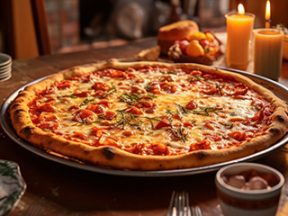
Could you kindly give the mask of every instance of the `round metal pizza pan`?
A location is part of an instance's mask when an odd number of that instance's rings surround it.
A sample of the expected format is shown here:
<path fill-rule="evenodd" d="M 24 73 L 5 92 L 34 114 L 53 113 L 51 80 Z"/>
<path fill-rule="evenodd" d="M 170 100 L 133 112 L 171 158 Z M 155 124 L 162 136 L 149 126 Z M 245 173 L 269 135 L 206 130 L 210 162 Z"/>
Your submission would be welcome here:
<path fill-rule="evenodd" d="M 13 141 L 29 151 L 46 159 L 62 164 L 72 167 L 93 172 L 105 174 L 122 176 L 145 177 L 161 177 L 184 176 L 205 173 L 217 170 L 224 166 L 229 165 L 235 163 L 247 161 L 252 161 L 264 156 L 270 153 L 284 145 L 288 142 L 288 134 L 272 146 L 254 154 L 237 159 L 229 161 L 206 166 L 184 169 L 167 170 L 151 171 L 143 171 L 121 170 L 97 166 L 80 162 L 59 156 L 55 154 L 51 154 L 43 150 L 37 148 L 30 144 L 26 141 L 18 137 L 13 128 L 10 121 L 8 113 L 9 106 L 16 97 L 19 91 L 24 89 L 26 87 L 46 78 L 46 77 L 36 80 L 22 87 L 10 95 L 3 104 L 0 114 L 0 118 L 3 129 L 6 133 Z M 280 98 L 284 100 L 284 101 L 288 101 L 288 88 L 285 86 L 279 83 L 258 75 L 242 71 L 229 69 L 225 68 L 220 68 L 244 75 L 250 78 L 256 82 L 264 86 L 269 89 Z"/>

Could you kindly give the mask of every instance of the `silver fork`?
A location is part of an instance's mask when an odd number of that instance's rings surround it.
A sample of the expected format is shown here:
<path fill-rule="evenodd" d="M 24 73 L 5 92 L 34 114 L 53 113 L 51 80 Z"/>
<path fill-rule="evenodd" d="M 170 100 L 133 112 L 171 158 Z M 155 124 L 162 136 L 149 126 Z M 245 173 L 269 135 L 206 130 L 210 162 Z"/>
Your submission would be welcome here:
<path fill-rule="evenodd" d="M 191 210 L 189 202 L 189 196 L 187 192 L 177 192 L 173 191 L 169 206 L 167 214 L 167 216 L 192 216 Z"/>

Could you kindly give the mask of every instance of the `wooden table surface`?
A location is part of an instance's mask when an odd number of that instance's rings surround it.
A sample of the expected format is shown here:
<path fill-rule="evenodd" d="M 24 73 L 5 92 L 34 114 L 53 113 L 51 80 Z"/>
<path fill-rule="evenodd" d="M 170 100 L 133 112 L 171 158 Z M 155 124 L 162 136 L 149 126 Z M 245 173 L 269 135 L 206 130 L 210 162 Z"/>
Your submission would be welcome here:
<path fill-rule="evenodd" d="M 199 205 L 203 211 L 204 215 L 221 215 L 214 182 L 215 172 L 184 177 L 154 178 L 126 177 L 113 176 L 85 171 L 59 164 L 40 157 L 22 148 L 12 141 L 0 127 L 0 158 L 17 162 L 20 166 L 22 174 L 27 184 L 27 190 L 15 208 L 8 214 L 14 216 L 23 215 L 71 215 L 76 216 L 89 215 L 111 215 L 115 216 L 122 215 L 165 215 L 169 202 L 170 197 L 173 190 L 185 190 L 189 192 L 191 205 Z M 131 58 L 142 49 L 156 45 L 155 39 L 145 39 L 125 46 L 95 50 L 78 53 L 51 55 L 29 60 L 22 61 L 18 60 L 13 62 L 13 75 L 11 79 L 0 83 L 0 100 L 2 104 L 7 96 L 20 87 L 36 79 L 69 67 L 112 58 Z M 276 151 L 257 162 L 266 163 L 278 169 L 283 173 L 286 173 L 288 165 L 285 152 L 281 149 Z M 288 77 L 288 63 L 285 63 L 283 69 L 284 82 Z"/>

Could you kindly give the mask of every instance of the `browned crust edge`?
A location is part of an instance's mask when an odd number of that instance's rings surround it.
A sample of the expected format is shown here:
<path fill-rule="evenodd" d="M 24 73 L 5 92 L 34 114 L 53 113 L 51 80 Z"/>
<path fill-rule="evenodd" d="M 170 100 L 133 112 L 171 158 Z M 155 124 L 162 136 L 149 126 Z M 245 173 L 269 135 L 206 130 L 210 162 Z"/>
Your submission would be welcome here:
<path fill-rule="evenodd" d="M 287 105 L 280 99 L 267 89 L 255 83 L 251 80 L 241 75 L 218 69 L 206 66 L 194 64 L 176 64 L 153 62 L 137 62 L 121 63 L 116 60 L 111 61 L 75 67 L 71 69 L 68 69 L 50 76 L 46 79 L 26 88 L 18 94 L 17 98 L 12 102 L 9 111 L 12 122 L 17 134 L 22 138 L 43 149 L 56 152 L 69 157 L 79 159 L 97 165 L 107 166 L 119 169 L 144 170 L 159 170 L 187 168 L 203 166 L 228 161 L 246 156 L 255 153 L 271 146 L 286 134 L 288 129 Z M 183 67 L 184 66 L 193 69 L 198 69 L 231 77 L 244 83 L 251 88 L 259 92 L 276 106 L 276 110 L 272 115 L 272 123 L 268 133 L 262 136 L 257 137 L 249 142 L 243 143 L 241 146 L 219 151 L 211 150 L 200 150 L 181 155 L 173 156 L 145 156 L 137 155 L 112 147 L 95 147 L 73 141 L 68 141 L 61 137 L 50 132 L 46 132 L 34 126 L 30 119 L 28 103 L 33 99 L 35 91 L 44 89 L 55 81 L 59 81 L 67 77 L 81 73 L 88 73 L 102 68 L 111 67 L 122 69 L 129 67 L 154 66 L 156 65 L 163 66 Z"/>

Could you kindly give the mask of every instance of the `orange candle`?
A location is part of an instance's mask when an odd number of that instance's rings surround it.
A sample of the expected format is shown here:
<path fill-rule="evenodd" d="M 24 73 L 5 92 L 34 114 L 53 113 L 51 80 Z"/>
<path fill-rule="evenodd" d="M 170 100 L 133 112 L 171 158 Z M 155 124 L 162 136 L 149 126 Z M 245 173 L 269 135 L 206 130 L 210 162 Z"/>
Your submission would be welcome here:
<path fill-rule="evenodd" d="M 252 32 L 254 21 L 255 16 L 252 14 L 246 13 L 242 4 L 238 4 L 238 13 L 230 13 L 226 15 L 227 31 L 226 57 L 226 65 L 233 68 L 245 70 L 247 68 L 249 61 L 249 44 Z"/>

